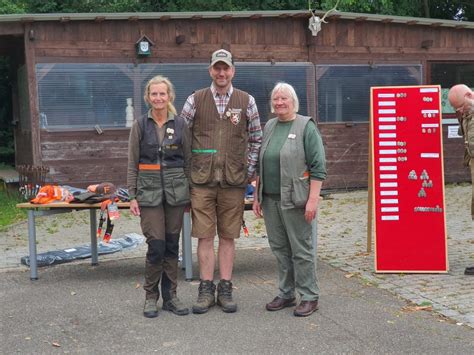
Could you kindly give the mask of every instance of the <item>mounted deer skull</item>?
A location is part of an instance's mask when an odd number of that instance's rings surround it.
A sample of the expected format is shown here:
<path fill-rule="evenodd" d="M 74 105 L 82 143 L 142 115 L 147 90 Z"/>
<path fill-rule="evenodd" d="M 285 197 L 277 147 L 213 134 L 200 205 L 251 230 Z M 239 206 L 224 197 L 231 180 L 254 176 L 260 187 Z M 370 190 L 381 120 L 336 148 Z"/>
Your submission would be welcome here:
<path fill-rule="evenodd" d="M 309 24 L 308 27 L 310 31 L 311 31 L 313 36 L 317 36 L 317 34 L 321 31 L 322 25 L 322 23 L 327 23 L 327 21 L 325 21 L 326 16 L 331 12 L 336 10 L 339 2 L 339 0 L 337 0 L 336 4 L 333 8 L 326 12 L 322 18 L 315 16 L 314 11 L 311 10 L 311 8 L 310 8 L 310 12 L 312 16 L 309 20 Z"/>

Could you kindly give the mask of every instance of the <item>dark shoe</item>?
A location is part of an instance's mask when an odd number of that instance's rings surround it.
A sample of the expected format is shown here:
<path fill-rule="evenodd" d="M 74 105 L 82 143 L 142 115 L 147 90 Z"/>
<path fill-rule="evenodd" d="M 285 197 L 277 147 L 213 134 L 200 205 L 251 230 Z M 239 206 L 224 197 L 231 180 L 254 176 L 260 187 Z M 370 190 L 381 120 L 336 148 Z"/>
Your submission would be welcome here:
<path fill-rule="evenodd" d="M 158 309 L 156 303 L 157 303 L 156 299 L 146 299 L 145 302 L 144 306 L 143 315 L 148 318 L 153 318 L 158 316 Z"/>
<path fill-rule="evenodd" d="M 466 267 L 464 274 L 467 275 L 474 275 L 474 266 L 470 266 L 472 267 Z"/>
<path fill-rule="evenodd" d="M 169 311 L 177 315 L 185 315 L 189 314 L 189 309 L 182 304 L 182 302 L 176 297 L 174 297 L 169 300 L 165 302 L 163 302 L 163 306 L 162 309 L 165 310 Z"/>
<path fill-rule="evenodd" d="M 202 314 L 208 312 L 209 308 L 215 305 L 215 293 L 216 287 L 212 281 L 201 281 L 199 287 L 199 291 L 198 298 L 196 302 L 192 307 L 193 313 L 198 314 Z"/>
<path fill-rule="evenodd" d="M 295 298 L 285 299 L 278 296 L 271 301 L 271 302 L 266 304 L 266 310 L 271 311 L 277 311 L 282 309 L 286 307 L 290 307 L 295 306 Z"/>
<path fill-rule="evenodd" d="M 231 281 L 225 280 L 220 280 L 217 289 L 217 304 L 222 307 L 222 310 L 227 313 L 231 313 L 236 312 L 237 308 L 237 304 L 233 301 L 232 296 L 232 285 Z"/>
<path fill-rule="evenodd" d="M 298 317 L 305 317 L 310 315 L 315 312 L 318 308 L 318 301 L 316 300 L 314 301 L 301 301 L 294 311 L 294 315 Z"/>

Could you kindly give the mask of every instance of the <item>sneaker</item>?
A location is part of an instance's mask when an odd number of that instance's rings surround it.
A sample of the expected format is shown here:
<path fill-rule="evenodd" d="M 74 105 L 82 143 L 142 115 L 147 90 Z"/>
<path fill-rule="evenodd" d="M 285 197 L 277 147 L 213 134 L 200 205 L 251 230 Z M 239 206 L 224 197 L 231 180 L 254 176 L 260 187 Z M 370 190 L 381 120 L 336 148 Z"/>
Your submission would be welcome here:
<path fill-rule="evenodd" d="M 153 318 L 158 316 L 158 309 L 156 303 L 158 302 L 154 299 L 146 299 L 145 302 L 144 306 L 143 315 L 148 318 Z"/>
<path fill-rule="evenodd" d="M 231 281 L 225 280 L 221 280 L 218 285 L 217 290 L 217 304 L 222 307 L 222 310 L 227 313 L 231 313 L 236 312 L 237 308 L 237 304 L 233 301 L 232 296 L 232 285 Z"/>
<path fill-rule="evenodd" d="M 202 314 L 208 312 L 209 308 L 215 305 L 215 293 L 216 287 L 212 281 L 201 281 L 199 287 L 199 291 L 198 298 L 192 309 L 194 314 Z"/>
<path fill-rule="evenodd" d="M 178 297 L 174 297 L 167 301 L 165 301 L 164 300 L 162 309 L 165 310 L 169 311 L 177 315 L 185 315 L 189 314 L 189 309 L 186 307 L 184 305 L 179 299 Z"/>

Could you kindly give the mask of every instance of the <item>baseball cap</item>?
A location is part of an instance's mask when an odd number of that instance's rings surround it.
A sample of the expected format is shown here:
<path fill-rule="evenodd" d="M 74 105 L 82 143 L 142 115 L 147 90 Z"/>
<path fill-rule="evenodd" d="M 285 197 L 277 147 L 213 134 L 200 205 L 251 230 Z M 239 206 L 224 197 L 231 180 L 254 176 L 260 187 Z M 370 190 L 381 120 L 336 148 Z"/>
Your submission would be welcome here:
<path fill-rule="evenodd" d="M 212 53 L 211 60 L 211 66 L 212 66 L 218 62 L 223 62 L 230 66 L 233 66 L 233 61 L 232 54 L 228 51 L 224 49 L 219 49 Z"/>
<path fill-rule="evenodd" d="M 110 197 L 115 194 L 116 190 L 117 190 L 114 184 L 113 184 L 109 182 L 105 182 L 97 185 L 92 185 L 88 186 L 87 190 L 95 193 L 98 194 L 104 195 L 104 197 Z"/>

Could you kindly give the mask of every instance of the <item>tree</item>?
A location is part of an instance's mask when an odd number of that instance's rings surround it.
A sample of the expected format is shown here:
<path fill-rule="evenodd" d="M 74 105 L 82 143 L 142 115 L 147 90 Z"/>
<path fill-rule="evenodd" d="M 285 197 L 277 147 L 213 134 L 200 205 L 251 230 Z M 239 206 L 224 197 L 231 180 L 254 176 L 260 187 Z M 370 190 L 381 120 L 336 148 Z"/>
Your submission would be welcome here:
<path fill-rule="evenodd" d="M 392 15 L 416 17 L 428 17 L 455 20 L 462 20 L 466 21 L 474 19 L 474 0 L 366 0 L 362 1 L 356 0 L 340 0 L 338 6 L 338 11 L 357 12 Z M 324 9 L 330 9 L 336 4 L 337 0 L 320 0 L 320 6 Z"/>
<path fill-rule="evenodd" d="M 84 0 L 80 1 L 74 0 L 0 0 L 0 13 L 4 14 L 13 13 L 76 13 L 81 12 L 85 13 L 96 12 L 149 12 L 212 11 L 240 11 L 245 10 L 249 11 L 266 10 L 306 10 L 309 6 L 316 10 L 328 10 L 336 4 L 337 0 L 191 0 Z M 356 12 L 417 17 L 428 17 L 469 21 L 474 19 L 474 0 L 340 0 L 337 7 L 338 11 Z"/>
<path fill-rule="evenodd" d="M 17 2 L 10 0 L 0 0 L 0 14 L 8 14 L 21 13 L 25 12 L 25 10 L 22 3 L 18 4 Z"/>

